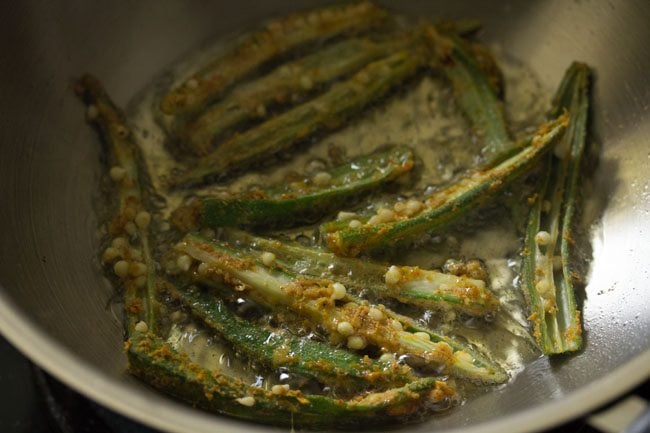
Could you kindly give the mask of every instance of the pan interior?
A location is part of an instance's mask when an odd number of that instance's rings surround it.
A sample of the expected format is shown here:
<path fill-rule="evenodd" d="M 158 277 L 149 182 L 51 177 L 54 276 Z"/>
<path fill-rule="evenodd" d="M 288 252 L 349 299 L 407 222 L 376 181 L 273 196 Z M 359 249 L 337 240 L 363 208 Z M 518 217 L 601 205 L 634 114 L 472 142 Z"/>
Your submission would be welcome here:
<path fill-rule="evenodd" d="M 11 4 L 3 15 L 0 51 L 8 61 L 0 63 L 0 95 L 4 102 L 0 119 L 0 309 L 0 329 L 14 344 L 51 372 L 105 404 L 158 427 L 173 431 L 208 431 L 219 425 L 221 431 L 270 430 L 202 413 L 158 395 L 124 373 L 125 358 L 121 352 L 122 326 L 109 307 L 114 292 L 98 273 L 96 219 L 93 209 L 101 166 L 95 137 L 82 121 L 83 109 L 70 90 L 71 79 L 88 70 L 101 76 L 119 104 L 123 105 L 160 70 L 203 42 L 251 26 L 266 17 L 292 10 L 291 2 L 190 3 L 145 1 L 136 3 L 90 4 L 80 1 L 56 3 L 33 1 Z M 552 361 L 539 357 L 511 385 L 475 399 L 462 408 L 430 422 L 410 427 L 411 431 L 443 430 L 474 426 L 490 428 L 492 422 L 510 423 L 544 408 L 573 402 L 561 412 L 565 417 L 605 400 L 648 375 L 648 352 L 650 344 L 650 309 L 645 290 L 648 273 L 645 258 L 650 255 L 650 202 L 649 153 L 646 139 L 650 134 L 650 83 L 645 73 L 650 67 L 648 51 L 650 7 L 643 1 L 611 4 L 604 1 L 567 3 L 560 0 L 534 3 L 436 2 L 412 1 L 399 8 L 410 16 L 478 17 L 484 25 L 483 39 L 497 43 L 533 68 L 550 90 L 574 58 L 592 64 L 597 71 L 593 128 L 602 152 L 595 190 L 606 210 L 592 234 L 593 258 L 584 308 L 587 347 L 580 355 Z M 561 420 L 536 417 L 535 425 L 520 423 L 509 430 L 522 431 Z"/>

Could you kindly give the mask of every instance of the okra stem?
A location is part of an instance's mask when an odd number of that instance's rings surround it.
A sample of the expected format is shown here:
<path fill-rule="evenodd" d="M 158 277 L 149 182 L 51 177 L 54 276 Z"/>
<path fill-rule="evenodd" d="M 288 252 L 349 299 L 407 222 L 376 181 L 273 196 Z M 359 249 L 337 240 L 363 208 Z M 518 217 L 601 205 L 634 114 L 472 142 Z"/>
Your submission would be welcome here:
<path fill-rule="evenodd" d="M 365 2 L 333 6 L 318 10 L 296 13 L 270 21 L 261 29 L 241 37 L 232 48 L 213 60 L 184 83 L 164 96 L 161 103 L 161 110 L 167 114 L 187 116 L 196 113 L 220 96 L 224 89 L 252 73 L 260 66 L 277 57 L 306 44 L 329 39 L 342 34 L 363 32 L 376 26 L 384 21 L 388 16 L 386 12 L 370 2 Z"/>
<path fill-rule="evenodd" d="M 330 280 L 298 277 L 288 272 L 265 267 L 253 257 L 245 255 L 242 251 L 234 251 L 226 245 L 208 241 L 194 235 L 188 235 L 174 248 L 179 252 L 187 255 L 218 271 L 224 276 L 226 282 L 245 292 L 247 296 L 271 309 L 286 309 L 310 321 L 327 332 L 333 342 L 346 342 L 350 349 L 363 349 L 367 344 L 371 344 L 386 352 L 413 356 L 423 360 L 426 364 L 440 368 L 456 376 L 486 383 L 500 383 L 507 380 L 507 374 L 498 366 L 468 346 L 464 346 L 450 338 L 436 335 L 429 331 L 426 335 L 413 333 L 402 328 L 410 325 L 406 318 L 396 319 L 397 315 L 381 305 L 374 305 L 357 299 L 346 293 L 345 287 Z M 336 301 L 345 302 L 341 306 Z"/>
<path fill-rule="evenodd" d="M 576 304 L 574 284 L 575 240 L 573 229 L 581 162 L 585 147 L 589 105 L 589 92 L 590 68 L 585 64 L 574 62 L 567 71 L 554 100 L 553 114 L 565 110 L 570 113 L 571 120 L 554 155 L 550 155 L 547 167 L 547 174 L 536 202 L 531 209 L 526 235 L 522 269 L 522 282 L 531 313 L 529 319 L 533 324 L 533 334 L 544 354 L 554 354 L 579 350 L 582 344 L 580 314 Z"/>
<path fill-rule="evenodd" d="M 399 51 L 387 57 L 369 64 L 346 81 L 336 83 L 325 93 L 276 116 L 222 143 L 212 152 L 199 160 L 197 164 L 172 180 L 172 185 L 193 184 L 203 181 L 208 177 L 220 177 L 235 169 L 240 169 L 249 164 L 291 147 L 315 132 L 336 129 L 349 120 L 350 116 L 364 108 L 372 101 L 384 95 L 393 87 L 415 73 L 423 63 L 424 53 L 418 47 L 411 49 Z"/>
<path fill-rule="evenodd" d="M 248 119 L 265 118 L 273 105 L 282 104 L 289 102 L 296 103 L 319 90 L 324 85 L 359 69 L 369 62 L 408 46 L 409 39 L 403 35 L 397 35 L 396 40 L 377 42 L 367 38 L 357 38 L 345 40 L 296 60 L 282 65 L 259 79 L 237 86 L 232 92 L 200 114 L 196 119 L 181 126 L 178 133 L 181 143 L 199 155 L 207 155 L 214 147 L 215 140 L 239 124 Z"/>
<path fill-rule="evenodd" d="M 327 213 L 344 205 L 350 205 L 359 197 L 411 170 L 414 164 L 413 153 L 408 147 L 400 146 L 381 152 L 357 158 L 349 162 L 312 176 L 272 186 L 266 189 L 253 191 L 228 198 L 203 197 L 190 204 L 176 210 L 174 216 L 177 225 L 185 230 L 198 225 L 216 228 L 228 226 L 250 226 L 287 227 L 318 220 Z"/>
<path fill-rule="evenodd" d="M 527 140 L 527 145 L 517 153 L 494 167 L 474 173 L 430 196 L 414 214 L 393 211 L 385 212 L 380 211 L 375 217 L 363 220 L 360 227 L 342 227 L 338 221 L 321 225 L 321 234 L 330 250 L 338 255 L 347 256 L 355 256 L 363 252 L 370 252 L 394 247 L 397 242 L 412 240 L 426 232 L 436 230 L 457 220 L 460 216 L 464 215 L 504 189 L 514 180 L 527 171 L 549 150 L 568 123 L 568 115 L 563 115 L 541 126 L 533 137 Z"/>
<path fill-rule="evenodd" d="M 107 146 L 110 166 L 109 175 L 114 183 L 119 201 L 116 214 L 113 218 L 109 230 L 111 245 L 103 252 L 102 261 L 108 265 L 112 265 L 114 274 L 119 278 L 124 289 L 127 330 L 130 335 L 138 323 L 144 320 L 149 330 L 156 330 L 156 311 L 159 307 L 156 300 L 155 275 L 155 264 L 150 246 L 148 228 L 152 216 L 145 204 L 143 180 L 138 163 L 138 150 L 135 140 L 135 135 L 129 127 L 121 110 L 116 107 L 98 80 L 90 75 L 85 75 L 76 83 L 75 91 L 87 106 L 87 120 L 95 126 L 101 138 Z"/>

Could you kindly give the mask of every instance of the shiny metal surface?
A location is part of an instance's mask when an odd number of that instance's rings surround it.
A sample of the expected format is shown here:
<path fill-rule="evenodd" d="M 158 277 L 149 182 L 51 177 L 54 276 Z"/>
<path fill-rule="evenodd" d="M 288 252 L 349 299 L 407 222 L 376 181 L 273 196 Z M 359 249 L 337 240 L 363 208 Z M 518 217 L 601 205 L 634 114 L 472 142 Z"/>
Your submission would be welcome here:
<path fill-rule="evenodd" d="M 0 19 L 0 186 L 0 331 L 33 360 L 65 382 L 107 406 L 153 426 L 170 432 L 247 431 L 276 430 L 203 413 L 153 392 L 124 373 L 121 326 L 106 306 L 113 292 L 101 277 L 96 259 L 96 219 L 92 208 L 100 167 L 95 137 L 83 121 L 83 109 L 69 90 L 72 78 L 87 70 L 98 74 L 121 105 L 166 65 L 206 39 L 252 25 L 267 16 L 288 11 L 294 2 L 241 0 L 237 2 L 175 1 L 104 2 L 31 0 L 3 4 Z M 407 428 L 411 431 L 532 431 L 553 425 L 607 401 L 650 375 L 650 298 L 648 294 L 650 245 L 650 26 L 650 2 L 626 1 L 451 2 L 415 0 L 400 3 L 400 9 L 414 16 L 472 16 L 484 22 L 484 36 L 535 68 L 551 90 L 573 58 L 591 63 L 597 71 L 594 129 L 602 150 L 595 194 L 607 204 L 600 227 L 593 234 L 594 257 L 584 310 L 588 346 L 581 355 L 552 361 L 542 357 L 528 367 L 512 384 L 476 399 L 442 417 Z M 319 2 L 303 1 L 301 8 Z"/>

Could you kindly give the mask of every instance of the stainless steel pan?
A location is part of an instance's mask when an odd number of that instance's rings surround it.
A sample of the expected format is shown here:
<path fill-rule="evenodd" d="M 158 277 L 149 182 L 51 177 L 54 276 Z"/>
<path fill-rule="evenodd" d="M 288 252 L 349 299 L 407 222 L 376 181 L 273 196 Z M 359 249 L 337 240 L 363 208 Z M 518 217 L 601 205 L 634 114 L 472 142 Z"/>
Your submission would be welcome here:
<path fill-rule="evenodd" d="M 295 2 L 241 0 L 236 2 L 178 1 L 101 2 L 28 0 L 2 4 L 0 16 L 0 307 L 0 331 L 41 367 L 107 407 L 160 429 L 174 432 L 267 431 L 271 429 L 200 412 L 162 396 L 124 374 L 121 325 L 107 306 L 113 292 L 98 273 L 96 219 L 92 205 L 101 168 L 95 138 L 83 122 L 83 109 L 69 90 L 72 78 L 87 70 L 100 75 L 119 103 L 123 104 L 159 70 L 204 40 L 252 25 L 265 17 L 295 8 Z M 597 194 L 607 203 L 600 227 L 593 233 L 594 256 L 584 311 L 588 345 L 582 354 L 552 362 L 542 357 L 532 364 L 510 385 L 476 399 L 441 418 L 408 428 L 412 431 L 533 431 L 566 420 L 606 401 L 648 377 L 650 370 L 650 303 L 648 266 L 650 262 L 650 19 L 650 3 L 643 1 L 541 1 L 537 2 L 421 1 L 400 2 L 399 9 L 414 16 L 478 17 L 484 24 L 484 38 L 497 42 L 536 70 L 551 90 L 572 59 L 579 59 L 594 65 L 597 72 L 594 125 L 597 141 L 602 144 L 601 164 L 597 177 Z M 301 9 L 318 1 L 303 1 Z"/>

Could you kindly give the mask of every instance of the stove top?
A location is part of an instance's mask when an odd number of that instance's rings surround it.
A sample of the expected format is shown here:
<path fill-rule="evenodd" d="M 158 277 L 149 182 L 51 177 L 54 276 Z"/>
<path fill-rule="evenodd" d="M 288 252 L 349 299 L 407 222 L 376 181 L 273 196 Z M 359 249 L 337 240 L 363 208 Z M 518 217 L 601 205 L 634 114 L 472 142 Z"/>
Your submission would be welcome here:
<path fill-rule="evenodd" d="M 32 364 L 0 336 L 0 433 L 155 433 L 157 432 L 112 412 L 77 393 Z M 546 432 L 548 433 L 650 433 L 650 380 L 620 399 L 586 416 Z"/>

